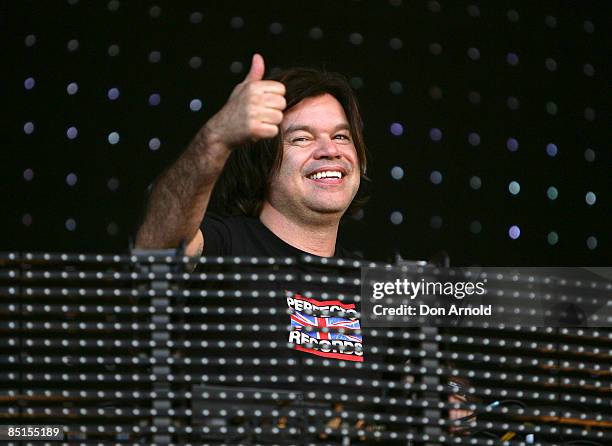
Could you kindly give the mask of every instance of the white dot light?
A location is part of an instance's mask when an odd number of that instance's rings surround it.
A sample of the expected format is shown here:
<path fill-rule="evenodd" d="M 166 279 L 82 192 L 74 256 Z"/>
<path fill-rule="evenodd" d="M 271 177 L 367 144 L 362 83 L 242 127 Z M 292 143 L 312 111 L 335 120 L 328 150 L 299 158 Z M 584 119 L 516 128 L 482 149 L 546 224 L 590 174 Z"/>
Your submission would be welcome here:
<path fill-rule="evenodd" d="M 108 99 L 113 101 L 119 98 L 120 94 L 120 92 L 118 88 L 113 87 L 108 90 L 107 95 Z"/>
<path fill-rule="evenodd" d="M 359 33 L 351 33 L 349 36 L 349 42 L 354 45 L 360 45 L 362 44 L 364 40 L 362 35 Z"/>
<path fill-rule="evenodd" d="M 190 102 L 189 106 L 190 110 L 196 112 L 201 110 L 202 106 L 202 101 L 199 99 L 192 99 Z"/>
<path fill-rule="evenodd" d="M 479 234 L 482 230 L 482 225 L 479 221 L 475 220 L 470 223 L 470 232 L 474 234 Z"/>
<path fill-rule="evenodd" d="M 75 39 L 71 39 L 67 44 L 67 49 L 72 52 L 78 50 L 79 46 L 79 41 Z"/>
<path fill-rule="evenodd" d="M 151 63 L 159 63 L 161 60 L 161 52 L 159 51 L 151 51 L 148 56 L 148 61 Z"/>
<path fill-rule="evenodd" d="M 230 66 L 230 71 L 233 73 L 237 73 L 235 74 L 242 72 L 243 68 L 243 64 L 242 63 L 238 61 L 233 61 Z"/>
<path fill-rule="evenodd" d="M 443 181 L 443 176 L 440 171 L 435 170 L 431 172 L 430 177 L 430 181 L 434 184 L 438 185 L 439 184 Z"/>
<path fill-rule="evenodd" d="M 478 6 L 474 5 L 469 5 L 467 8 L 468 15 L 473 18 L 477 18 L 480 17 L 480 10 Z"/>
<path fill-rule="evenodd" d="M 389 88 L 392 94 L 401 94 L 403 91 L 403 86 L 400 82 L 396 81 L 394 81 L 389 84 Z"/>
<path fill-rule="evenodd" d="M 108 136 L 107 140 L 111 145 L 115 145 L 116 144 L 120 141 L 120 137 L 119 133 L 115 132 L 111 132 Z"/>
<path fill-rule="evenodd" d="M 65 228 L 69 231 L 74 231 L 76 228 L 76 221 L 72 218 L 68 218 L 65 222 Z"/>
<path fill-rule="evenodd" d="M 245 23 L 243 18 L 241 17 L 236 16 L 231 18 L 230 23 L 231 28 L 235 29 L 239 29 L 243 27 Z"/>
<path fill-rule="evenodd" d="M 153 151 L 157 151 L 161 146 L 161 141 L 157 138 L 152 138 L 151 140 L 150 138 L 148 145 L 150 150 Z"/>
<path fill-rule="evenodd" d="M 33 220 L 31 214 L 30 214 L 27 213 L 22 216 L 22 223 L 23 225 L 28 227 L 31 226 Z"/>
<path fill-rule="evenodd" d="M 69 173 L 66 177 L 66 182 L 68 186 L 75 186 L 78 180 L 78 178 L 76 174 L 74 173 Z"/>
<path fill-rule="evenodd" d="M 270 33 L 277 35 L 282 33 L 283 29 L 283 25 L 277 22 L 273 22 L 275 23 L 270 24 L 269 29 Z"/>
<path fill-rule="evenodd" d="M 478 146 L 480 143 L 480 136 L 478 133 L 474 132 L 473 132 L 468 135 L 468 141 L 470 145 L 474 146 Z"/>
<path fill-rule="evenodd" d="M 431 217 L 430 222 L 430 227 L 434 229 L 439 229 L 442 227 L 443 221 L 442 217 L 438 216 L 439 215 L 435 215 Z"/>
<path fill-rule="evenodd" d="M 469 58 L 472 60 L 476 61 L 480 59 L 480 53 L 479 49 L 475 48 L 471 47 L 473 48 L 469 48 L 467 52 Z"/>
<path fill-rule="evenodd" d="M 391 38 L 389 42 L 389 46 L 394 50 L 398 50 L 402 48 L 403 47 L 403 43 L 401 39 L 397 38 Z"/>
<path fill-rule="evenodd" d="M 107 232 L 110 236 L 114 236 L 117 235 L 118 231 L 118 226 L 115 222 L 111 222 L 107 227 Z"/>
<path fill-rule="evenodd" d="M 114 177 L 113 177 L 109 179 L 107 183 L 107 186 L 109 190 L 114 192 L 118 190 L 120 185 L 120 183 L 118 179 Z"/>
<path fill-rule="evenodd" d="M 593 205 L 596 203 L 597 199 L 596 194 L 593 192 L 588 191 L 585 197 L 585 200 L 588 205 Z"/>
<path fill-rule="evenodd" d="M 78 130 L 76 127 L 72 126 L 67 129 L 66 134 L 67 138 L 73 140 L 71 139 L 75 139 L 78 135 Z"/>
<path fill-rule="evenodd" d="M 201 23 L 203 19 L 203 15 L 201 12 L 197 11 L 194 12 L 190 14 L 190 22 L 193 24 L 197 24 Z"/>
<path fill-rule="evenodd" d="M 67 85 L 66 90 L 69 95 L 73 95 L 77 93 L 79 88 L 77 83 L 73 82 L 72 82 Z"/>
<path fill-rule="evenodd" d="M 441 130 L 438 128 L 432 128 L 430 131 L 429 135 L 431 140 L 435 142 L 438 142 L 442 140 L 443 134 L 442 130 Z"/>
<path fill-rule="evenodd" d="M 196 69 L 200 68 L 202 64 L 202 58 L 198 56 L 194 56 L 190 58 L 189 65 L 191 68 Z"/>
<path fill-rule="evenodd" d="M 120 54 L 120 49 L 119 45 L 115 44 L 113 44 L 109 46 L 107 51 L 109 56 L 111 57 L 115 57 Z"/>
<path fill-rule="evenodd" d="M 557 188 L 553 186 L 550 186 L 547 190 L 547 197 L 551 200 L 556 200 L 558 197 L 559 193 Z"/>
<path fill-rule="evenodd" d="M 31 34 L 27 35 L 24 41 L 24 42 L 27 47 L 31 47 L 35 45 L 37 40 L 35 35 Z"/>
<path fill-rule="evenodd" d="M 399 166 L 394 166 L 391 170 L 391 175 L 393 179 L 398 180 L 402 179 L 404 175 L 404 170 Z"/>
<path fill-rule="evenodd" d="M 149 10 L 149 14 L 151 18 L 158 18 L 161 14 L 161 7 L 154 5 Z"/>
<path fill-rule="evenodd" d="M 429 44 L 429 51 L 432 55 L 437 56 L 441 54 L 442 52 L 442 47 L 439 43 L 435 42 Z"/>
<path fill-rule="evenodd" d="M 508 188 L 509 192 L 513 195 L 518 195 L 520 191 L 520 185 L 519 183 L 515 181 L 511 181 L 508 186 Z"/>
<path fill-rule="evenodd" d="M 481 188 L 482 184 L 481 178 L 478 176 L 472 176 L 470 179 L 469 183 L 471 188 L 475 190 L 477 190 Z"/>

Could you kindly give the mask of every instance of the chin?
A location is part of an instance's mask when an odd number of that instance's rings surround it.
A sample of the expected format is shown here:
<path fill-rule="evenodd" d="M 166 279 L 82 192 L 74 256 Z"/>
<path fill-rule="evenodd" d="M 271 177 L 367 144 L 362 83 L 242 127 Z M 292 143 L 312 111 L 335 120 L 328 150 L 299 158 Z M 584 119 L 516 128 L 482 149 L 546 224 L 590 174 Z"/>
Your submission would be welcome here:
<path fill-rule="evenodd" d="M 317 213 L 330 215 L 334 214 L 338 214 L 342 215 L 348 208 L 349 204 L 342 204 L 334 205 L 328 202 L 326 203 L 313 203 L 308 207 Z"/>

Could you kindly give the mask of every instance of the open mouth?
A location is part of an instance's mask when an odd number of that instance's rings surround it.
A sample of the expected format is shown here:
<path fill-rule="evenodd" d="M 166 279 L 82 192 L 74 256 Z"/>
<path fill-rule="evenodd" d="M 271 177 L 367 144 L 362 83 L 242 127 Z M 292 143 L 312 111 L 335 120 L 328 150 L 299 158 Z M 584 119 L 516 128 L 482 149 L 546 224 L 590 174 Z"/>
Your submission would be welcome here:
<path fill-rule="evenodd" d="M 346 174 L 344 172 L 337 170 L 325 170 L 323 171 L 319 171 L 314 173 L 307 176 L 307 178 L 316 182 L 326 184 L 337 184 L 341 183 L 343 178 Z"/>

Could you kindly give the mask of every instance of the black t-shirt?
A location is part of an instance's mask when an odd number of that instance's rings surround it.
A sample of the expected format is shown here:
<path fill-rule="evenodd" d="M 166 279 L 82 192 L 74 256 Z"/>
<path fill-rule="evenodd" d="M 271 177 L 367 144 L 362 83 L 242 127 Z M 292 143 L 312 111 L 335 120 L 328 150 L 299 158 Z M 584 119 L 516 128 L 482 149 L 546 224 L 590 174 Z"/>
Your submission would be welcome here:
<path fill-rule="evenodd" d="M 213 214 L 207 214 L 201 225 L 201 229 L 204 236 L 204 256 L 249 256 L 282 257 L 296 257 L 309 254 L 290 245 L 278 237 L 257 218 L 244 216 L 221 217 Z M 334 257 L 347 258 L 356 257 L 337 243 Z"/>
<path fill-rule="evenodd" d="M 328 312 L 334 314 L 355 315 L 359 310 L 356 303 L 347 299 L 339 300 L 335 296 L 342 293 L 352 295 L 357 293 L 356 287 L 335 285 L 331 277 L 347 271 L 333 271 L 324 267 L 298 261 L 290 266 L 277 266 L 266 271 L 276 274 L 275 281 L 257 280 L 250 283 L 236 282 L 234 290 L 255 290 L 264 296 L 267 291 L 276 291 L 277 297 L 270 299 L 242 299 L 240 305 L 244 305 L 247 310 L 249 305 L 259 305 L 269 311 L 276 310 L 264 320 L 288 327 L 268 339 L 281 345 L 274 355 L 286 357 L 286 343 L 290 344 L 292 349 L 321 357 L 359 362 L 363 362 L 362 337 L 351 330 L 360 330 L 360 319 L 327 316 Z M 306 255 L 318 257 L 293 247 L 275 235 L 259 219 L 245 216 L 221 217 L 213 214 L 206 217 L 201 225 L 204 236 L 204 256 L 272 257 L 282 258 L 291 257 L 298 259 Z M 352 254 L 337 244 L 334 257 L 349 258 Z M 315 280 L 303 281 L 304 276 L 328 275 L 330 280 L 322 283 Z M 287 272 L 294 278 L 287 282 L 282 281 Z M 312 327 L 331 329 L 322 333 Z M 340 334 L 333 330 L 343 328 L 346 333 Z M 248 266 L 243 266 L 241 271 L 251 271 Z M 314 343 L 314 348 L 308 348 Z"/>
<path fill-rule="evenodd" d="M 369 363 L 382 362 L 382 350 L 367 351 L 374 340 L 363 334 L 359 318 L 355 317 L 360 308 L 354 297 L 361 291 L 352 279 L 360 277 L 359 268 L 345 267 L 336 269 L 297 262 L 290 270 L 301 277 L 327 275 L 329 282 L 309 283 L 302 288 L 313 292 L 300 292 L 297 283 L 254 281 L 225 282 L 224 297 L 207 297 L 204 302 L 211 308 L 216 305 L 226 308 L 222 315 L 213 310 L 198 316 L 197 323 L 206 323 L 207 331 L 198 338 L 191 339 L 194 345 L 205 341 L 204 354 L 211 359 L 202 378 L 202 383 L 208 392 L 211 388 L 236 388 L 279 389 L 297 392 L 300 396 L 294 401 L 277 402 L 275 407 L 285 407 L 297 404 L 302 408 L 331 409 L 336 401 L 319 400 L 309 396 L 309 391 L 323 392 L 327 389 L 337 392 L 354 393 L 358 387 L 360 395 L 381 396 L 382 389 L 364 387 L 358 381 L 382 377 L 382 373 L 369 369 Z M 223 217 L 208 213 L 201 226 L 204 237 L 204 256 L 268 257 L 293 257 L 298 259 L 306 255 L 314 256 L 289 245 L 272 232 L 258 219 L 244 216 Z M 353 254 L 337 244 L 334 257 L 356 259 Z M 280 278 L 285 270 L 270 267 L 264 271 L 274 273 Z M 275 297 L 266 297 L 266 293 L 258 290 L 266 287 L 277 292 Z M 212 290 L 220 286 L 213 280 L 204 286 Z M 344 282 L 333 282 L 336 275 L 351 279 Z M 346 317 L 326 316 L 328 311 L 344 314 Z M 203 271 L 214 271 L 215 263 L 211 262 Z M 208 400 L 202 403 L 210 410 L 215 404 Z M 241 272 L 253 265 L 240 265 Z M 215 328 L 219 322 L 223 324 L 222 331 Z M 269 331 L 266 326 L 279 327 L 274 331 Z M 332 416 L 322 418 L 318 421 L 324 423 Z M 248 294 L 257 289 L 258 297 Z M 364 409 L 360 403 L 353 410 Z M 236 297 L 235 290 L 240 290 L 240 297 Z M 291 289 L 291 298 L 284 293 Z M 351 409 L 351 404 L 347 403 L 344 408 Z M 257 315 L 251 311 L 257 307 Z M 240 315 L 234 312 L 239 307 Z"/>

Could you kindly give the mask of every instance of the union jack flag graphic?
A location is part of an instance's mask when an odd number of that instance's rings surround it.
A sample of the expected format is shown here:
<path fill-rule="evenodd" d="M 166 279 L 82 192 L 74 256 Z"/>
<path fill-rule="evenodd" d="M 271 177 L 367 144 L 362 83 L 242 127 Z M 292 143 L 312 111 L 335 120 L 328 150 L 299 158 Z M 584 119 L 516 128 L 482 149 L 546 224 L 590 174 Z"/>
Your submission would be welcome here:
<path fill-rule="evenodd" d="M 354 342 L 362 342 L 362 336 L 357 334 L 350 334 L 351 330 L 360 330 L 360 323 L 358 319 L 353 320 L 337 317 L 317 317 L 296 311 L 295 313 L 291 314 L 291 329 L 303 331 L 313 338 L 320 339 L 331 340 L 335 339 L 342 340 L 346 340 Z M 330 331 L 322 331 L 321 328 L 330 328 Z M 338 329 L 345 329 L 344 333 L 337 332 Z"/>
<path fill-rule="evenodd" d="M 328 317 L 322 317 L 300 311 L 303 302 L 308 302 L 313 313 L 320 312 L 319 308 L 338 307 L 345 310 L 354 312 L 354 304 L 344 304 L 338 301 L 318 301 L 295 294 L 289 305 L 292 311 L 290 315 L 291 330 L 288 340 L 295 345 L 295 349 L 323 357 L 362 362 L 363 358 L 363 339 L 361 335 L 355 332 L 360 331 L 360 322 L 358 318 Z"/>

